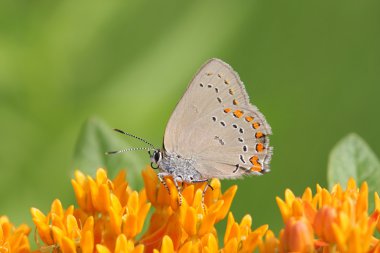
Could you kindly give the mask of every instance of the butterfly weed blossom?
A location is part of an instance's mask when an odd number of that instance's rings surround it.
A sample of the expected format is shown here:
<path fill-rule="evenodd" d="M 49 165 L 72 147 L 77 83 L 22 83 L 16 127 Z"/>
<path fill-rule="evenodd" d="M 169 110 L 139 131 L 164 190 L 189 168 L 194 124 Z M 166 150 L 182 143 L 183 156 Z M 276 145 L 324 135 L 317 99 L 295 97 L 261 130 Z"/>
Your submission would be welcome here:
<path fill-rule="evenodd" d="M 206 192 L 203 204 L 202 195 L 204 184 L 184 184 L 182 194 L 183 200 L 181 205 L 178 204 L 178 195 L 176 187 L 171 179 L 166 180 L 171 193 L 160 183 L 154 171 L 150 168 L 143 171 L 145 188 L 139 192 L 132 190 L 125 179 L 125 172 L 121 170 L 114 180 L 108 179 L 106 171 L 102 169 L 98 170 L 94 179 L 76 170 L 72 183 L 76 197 L 78 209 L 72 205 L 65 209 L 58 199 L 53 202 L 49 213 L 45 215 L 39 209 L 31 208 L 32 217 L 37 229 L 40 251 L 69 252 L 97 252 L 101 253 L 118 252 L 250 252 L 259 246 L 260 239 L 266 233 L 267 225 L 251 230 L 252 219 L 248 214 L 238 224 L 229 210 L 238 186 L 232 186 L 222 194 L 220 181 L 215 179 L 210 182 L 213 189 Z M 215 224 L 229 215 L 224 240 L 225 247 L 220 249 Z M 154 208 L 147 231 L 141 234 L 145 222 L 152 205 Z"/>
<path fill-rule="evenodd" d="M 143 172 L 144 181 L 146 186 L 148 198 L 156 209 L 151 219 L 151 223 L 147 233 L 142 239 L 142 242 L 147 242 L 148 249 L 156 248 L 160 245 L 164 235 L 166 235 L 161 252 L 171 252 L 172 247 L 179 252 L 190 252 L 191 248 L 197 252 L 201 252 L 207 250 L 206 252 L 218 252 L 217 235 L 214 225 L 221 220 L 225 218 L 228 213 L 231 203 L 237 190 L 237 186 L 233 186 L 222 194 L 220 181 L 216 179 L 212 180 L 210 184 L 214 190 L 207 190 L 204 201 L 204 207 L 202 204 L 202 193 L 205 183 L 201 184 L 185 184 L 182 192 L 183 200 L 181 205 L 178 204 L 178 194 L 172 181 L 168 180 L 168 187 L 172 190 L 172 194 L 168 195 L 167 191 L 163 186 L 157 187 L 159 184 L 156 174 L 149 170 Z M 234 251 L 227 250 L 226 252 L 238 252 L 239 246 L 242 251 L 244 248 L 253 250 L 258 245 L 258 241 L 253 239 L 258 236 L 262 236 L 266 230 L 266 226 L 260 228 L 251 232 L 251 217 L 248 215 L 244 217 L 240 225 L 235 222 L 231 212 L 229 216 L 225 239 L 225 246 L 229 249 L 234 249 Z"/>
<path fill-rule="evenodd" d="M 353 179 L 350 179 L 345 190 L 338 183 L 334 186 L 331 192 L 321 186 L 317 185 L 315 194 L 313 195 L 311 189 L 307 188 L 301 197 L 295 197 L 291 190 L 286 190 L 284 200 L 278 197 L 277 201 L 285 226 L 280 232 L 279 239 L 275 238 L 272 232 L 268 232 L 265 239 L 260 246 L 261 252 L 350 252 L 354 253 L 367 252 L 380 252 L 380 241 L 375 236 L 376 227 L 379 232 L 379 221 L 380 207 L 380 201 L 377 192 L 375 195 L 375 201 L 376 205 L 375 209 L 372 213 L 368 213 L 368 185 L 364 181 L 359 188 Z"/>
<path fill-rule="evenodd" d="M 26 253 L 30 252 L 30 247 L 28 239 L 28 235 L 31 229 L 26 225 L 22 225 L 16 228 L 9 220 L 7 216 L 0 216 L 0 252 Z"/>
<path fill-rule="evenodd" d="M 183 204 L 178 205 L 178 194 L 172 179 L 167 178 L 170 195 L 159 181 L 155 173 L 150 167 L 142 172 L 145 187 L 141 191 L 132 190 L 125 178 L 125 171 L 121 171 L 113 180 L 109 179 L 104 169 L 98 169 L 94 179 L 77 170 L 72 182 L 77 202 L 77 208 L 73 204 L 64 209 L 59 199 L 54 200 L 47 215 L 36 208 L 30 208 L 36 231 L 34 235 L 38 250 L 32 252 L 96 252 L 100 253 L 123 252 L 183 253 L 194 252 L 216 253 L 251 252 L 257 251 L 265 253 L 274 252 L 366 252 L 371 253 L 380 252 L 380 242 L 375 233 L 380 231 L 379 215 L 380 211 L 380 197 L 375 193 L 375 210 L 368 212 L 368 185 L 364 182 L 359 188 L 354 180 L 350 179 L 345 190 L 338 184 L 330 191 L 317 185 L 315 195 L 308 187 L 300 197 L 296 197 L 291 190 L 286 189 L 284 200 L 278 197 L 277 201 L 284 224 L 278 236 L 265 225 L 253 228 L 251 215 L 245 215 L 239 223 L 229 210 L 238 187 L 234 185 L 222 193 L 220 180 L 214 179 L 209 183 L 215 189 L 206 191 L 203 207 L 202 200 L 203 184 L 183 184 L 182 189 Z M 0 216 L 0 252 L 13 252 L 26 253 L 31 252 L 28 239 L 31 229 L 24 224 L 16 228 L 5 216 Z M 214 225 L 224 219 L 228 220 L 222 241 L 218 241 L 218 233 Z M 150 218 L 147 213 L 152 210 Z M 144 232 L 144 224 L 148 225 Z"/>
<path fill-rule="evenodd" d="M 76 252 L 76 249 L 80 248 L 82 252 L 92 252 L 96 249 L 99 253 L 111 252 L 110 250 L 127 249 L 125 252 L 143 252 L 143 245 L 135 246 L 135 236 L 141 232 L 145 219 L 150 208 L 150 203 L 147 203 L 145 189 L 139 192 L 132 191 L 125 180 L 125 172 L 121 171 L 114 180 L 109 180 L 105 170 L 99 169 L 96 174 L 95 179 L 85 175 L 79 171 L 75 171 L 75 178 L 72 182 L 78 205 L 77 209 L 71 206 L 64 210 L 59 200 L 55 200 L 52 205 L 49 213 L 45 215 L 37 209 L 33 208 L 31 210 L 34 222 L 41 240 L 45 243 L 45 247 L 57 248 L 62 252 Z"/>

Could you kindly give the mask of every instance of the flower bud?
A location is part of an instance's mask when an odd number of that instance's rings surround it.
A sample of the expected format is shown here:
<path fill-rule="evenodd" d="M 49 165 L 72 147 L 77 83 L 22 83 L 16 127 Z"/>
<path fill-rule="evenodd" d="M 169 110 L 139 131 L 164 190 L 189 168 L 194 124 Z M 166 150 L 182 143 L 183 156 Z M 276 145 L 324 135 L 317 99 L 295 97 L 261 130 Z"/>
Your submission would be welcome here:
<path fill-rule="evenodd" d="M 313 225 L 315 232 L 318 236 L 321 239 L 326 242 L 331 243 L 336 242 L 333 229 L 332 230 L 332 225 L 336 220 L 337 216 L 337 212 L 334 208 L 327 206 L 323 206 L 317 213 L 315 217 Z"/>
<path fill-rule="evenodd" d="M 305 217 L 302 216 L 298 218 L 292 217 L 286 222 L 281 238 L 281 245 L 284 252 L 303 252 L 307 253 L 309 252 L 313 252 L 313 246 L 314 239 L 312 226 L 309 222 Z"/>

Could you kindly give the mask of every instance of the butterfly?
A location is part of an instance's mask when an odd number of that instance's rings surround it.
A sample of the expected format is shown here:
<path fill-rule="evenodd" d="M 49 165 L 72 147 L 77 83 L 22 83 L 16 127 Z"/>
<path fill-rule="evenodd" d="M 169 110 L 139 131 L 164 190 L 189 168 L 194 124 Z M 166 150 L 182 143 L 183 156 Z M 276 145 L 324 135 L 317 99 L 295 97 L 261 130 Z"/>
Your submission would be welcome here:
<path fill-rule="evenodd" d="M 141 140 L 150 145 L 154 151 L 149 153 L 153 168 L 159 169 L 158 177 L 168 190 L 164 178 L 171 175 L 179 193 L 180 193 L 179 183 L 191 183 L 208 182 L 211 178 L 228 179 L 234 179 L 252 175 L 261 175 L 268 172 L 273 149 L 270 145 L 269 140 L 271 129 L 264 116 L 257 107 L 251 104 L 244 85 L 235 71 L 226 63 L 219 59 L 210 59 L 201 67 L 192 80 L 183 96 L 178 103 L 167 124 L 162 148 L 156 148 L 148 142 L 140 138 L 116 129 L 114 130 Z M 127 150 L 108 152 L 108 154 L 128 151 Z M 206 184 L 203 195 L 210 185 Z"/>

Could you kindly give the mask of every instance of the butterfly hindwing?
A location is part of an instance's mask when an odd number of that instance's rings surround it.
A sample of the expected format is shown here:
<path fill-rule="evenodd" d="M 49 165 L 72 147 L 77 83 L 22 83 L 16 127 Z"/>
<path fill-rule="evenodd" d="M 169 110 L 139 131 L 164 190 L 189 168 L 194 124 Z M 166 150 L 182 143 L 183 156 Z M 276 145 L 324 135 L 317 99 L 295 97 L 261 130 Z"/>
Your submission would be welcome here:
<path fill-rule="evenodd" d="M 198 171 L 207 178 L 215 177 L 222 178 L 235 178 L 247 174 L 255 174 L 268 171 L 271 154 L 268 137 L 271 133 L 271 129 L 264 117 L 255 106 L 251 105 L 243 84 L 237 74 L 229 65 L 218 59 L 212 59 L 205 64 L 194 77 L 172 115 L 166 128 L 164 139 L 165 152 L 174 153 L 182 157 L 194 160 Z"/>

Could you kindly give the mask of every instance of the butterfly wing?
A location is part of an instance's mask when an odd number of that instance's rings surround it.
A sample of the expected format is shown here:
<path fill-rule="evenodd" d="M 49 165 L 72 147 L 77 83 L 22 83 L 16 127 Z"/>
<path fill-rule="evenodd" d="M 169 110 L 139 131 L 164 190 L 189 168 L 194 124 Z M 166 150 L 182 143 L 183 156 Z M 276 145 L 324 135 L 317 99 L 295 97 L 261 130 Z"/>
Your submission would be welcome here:
<path fill-rule="evenodd" d="M 195 160 L 196 168 L 204 177 L 233 178 L 240 177 L 245 174 L 257 174 L 269 170 L 269 163 L 272 153 L 268 137 L 271 133 L 271 129 L 265 118 L 256 107 L 250 104 L 248 95 L 243 84 L 237 74 L 229 65 L 218 59 L 211 59 L 202 66 L 189 85 L 184 95 L 177 105 L 169 121 L 165 131 L 164 140 L 165 152 L 174 153 L 182 157 Z"/>

